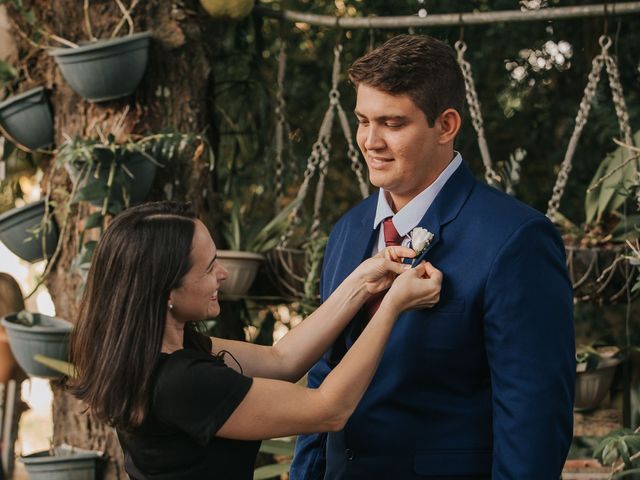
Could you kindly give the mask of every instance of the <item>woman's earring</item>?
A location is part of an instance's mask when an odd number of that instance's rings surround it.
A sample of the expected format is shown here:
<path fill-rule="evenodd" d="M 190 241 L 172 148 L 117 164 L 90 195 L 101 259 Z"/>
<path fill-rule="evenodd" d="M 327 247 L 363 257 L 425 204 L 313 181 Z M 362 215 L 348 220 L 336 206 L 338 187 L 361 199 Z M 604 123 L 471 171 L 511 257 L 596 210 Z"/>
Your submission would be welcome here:
<path fill-rule="evenodd" d="M 170 301 L 168 305 L 169 310 L 173 310 L 174 306 Z"/>

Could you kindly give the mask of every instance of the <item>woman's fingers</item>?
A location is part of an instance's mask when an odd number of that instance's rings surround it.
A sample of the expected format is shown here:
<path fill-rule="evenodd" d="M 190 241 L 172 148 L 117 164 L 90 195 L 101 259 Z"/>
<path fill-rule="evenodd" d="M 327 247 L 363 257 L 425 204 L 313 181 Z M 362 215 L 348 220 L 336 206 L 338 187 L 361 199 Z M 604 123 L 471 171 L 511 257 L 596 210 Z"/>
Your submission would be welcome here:
<path fill-rule="evenodd" d="M 410 248 L 399 246 L 391 246 L 387 247 L 378 254 L 390 260 L 398 262 L 403 258 L 414 258 L 416 254 L 414 250 Z"/>
<path fill-rule="evenodd" d="M 411 269 L 411 266 L 406 264 L 396 262 L 396 261 L 385 259 L 383 265 L 385 269 L 389 272 L 396 273 L 394 274 L 399 275 L 408 270 Z"/>

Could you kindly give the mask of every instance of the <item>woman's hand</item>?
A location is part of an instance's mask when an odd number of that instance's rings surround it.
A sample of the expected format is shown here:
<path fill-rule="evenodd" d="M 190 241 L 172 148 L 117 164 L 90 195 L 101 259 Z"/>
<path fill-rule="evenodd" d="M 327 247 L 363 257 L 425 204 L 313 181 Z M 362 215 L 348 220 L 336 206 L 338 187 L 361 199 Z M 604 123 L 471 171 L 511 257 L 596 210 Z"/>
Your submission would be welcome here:
<path fill-rule="evenodd" d="M 415 252 L 409 248 L 398 246 L 393 246 L 386 248 L 373 257 L 364 261 L 354 271 L 366 289 L 368 293 L 372 295 L 389 289 L 395 278 L 411 266 L 402 263 L 403 258 L 411 258 L 415 257 Z"/>
<path fill-rule="evenodd" d="M 395 279 L 389 291 L 385 296 L 383 302 L 391 302 L 394 308 L 400 311 L 433 307 L 439 300 L 442 282 L 442 273 L 434 267 L 429 262 L 424 262 L 412 269 L 405 271 Z"/>

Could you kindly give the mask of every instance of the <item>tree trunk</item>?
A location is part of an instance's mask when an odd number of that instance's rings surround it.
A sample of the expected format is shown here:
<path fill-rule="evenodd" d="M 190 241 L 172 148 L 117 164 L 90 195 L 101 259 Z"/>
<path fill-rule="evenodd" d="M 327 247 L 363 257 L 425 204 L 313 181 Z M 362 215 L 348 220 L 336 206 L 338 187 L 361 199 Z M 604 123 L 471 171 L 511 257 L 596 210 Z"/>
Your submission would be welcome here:
<path fill-rule="evenodd" d="M 212 116 L 211 107 L 214 103 L 211 66 L 222 26 L 205 15 L 196 0 L 168 2 L 163 0 L 140 1 L 131 13 L 137 33 L 149 29 L 153 34 L 147 70 L 141 84 L 131 97 L 97 104 L 92 104 L 75 94 L 65 81 L 53 58 L 42 49 L 35 48 L 27 39 L 34 30 L 10 3 L 9 9 L 14 36 L 19 41 L 20 59 L 27 67 L 28 76 L 20 87 L 21 92 L 36 85 L 43 85 L 51 91 L 50 100 L 54 116 L 55 142 L 59 146 L 66 136 L 96 137 L 96 128 L 108 133 L 126 111 L 124 133 L 145 134 L 171 130 L 186 133 L 206 133 L 213 146 L 217 144 L 215 132 L 208 126 Z M 61 385 L 54 385 L 54 442 L 105 451 L 109 458 L 104 478 L 111 479 L 125 478 L 122 455 L 113 429 L 101 423 L 84 411 L 84 406 L 65 392 Z M 59 225 L 67 224 L 60 239 L 62 249 L 46 282 L 56 307 L 57 315 L 75 322 L 83 279 L 72 269 L 72 262 L 79 249 L 81 220 L 93 207 L 83 205 L 73 207 L 65 220 L 62 212 L 55 212 Z M 210 227 L 219 220 L 213 213 L 214 198 L 210 186 L 215 184 L 205 162 L 186 159 L 181 164 L 167 165 L 158 171 L 151 197 L 191 201 L 200 218 Z M 32 0 L 23 3 L 35 13 L 36 25 L 77 44 L 88 40 L 82 1 L 77 0 Z M 108 38 L 123 15 L 114 0 L 93 0 L 89 7 L 91 30 L 96 38 Z M 51 191 L 52 199 L 62 201 L 69 191 L 70 182 L 65 171 L 53 168 L 53 156 L 45 170 L 43 189 Z M 128 28 L 126 22 L 118 36 L 126 34 Z M 131 1 L 122 0 L 129 7 Z"/>

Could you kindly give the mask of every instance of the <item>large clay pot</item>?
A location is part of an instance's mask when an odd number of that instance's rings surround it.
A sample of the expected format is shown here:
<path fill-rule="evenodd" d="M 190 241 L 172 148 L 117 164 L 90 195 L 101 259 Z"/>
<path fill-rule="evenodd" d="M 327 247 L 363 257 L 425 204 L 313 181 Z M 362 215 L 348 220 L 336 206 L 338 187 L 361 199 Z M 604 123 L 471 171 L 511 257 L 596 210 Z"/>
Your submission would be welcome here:
<path fill-rule="evenodd" d="M 589 411 L 598 407 L 611 388 L 617 366 L 622 361 L 617 358 L 602 358 L 595 370 L 590 372 L 580 371 L 580 367 L 585 364 L 578 364 L 578 370 L 576 378 L 574 410 L 579 411 Z"/>

